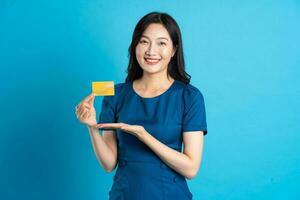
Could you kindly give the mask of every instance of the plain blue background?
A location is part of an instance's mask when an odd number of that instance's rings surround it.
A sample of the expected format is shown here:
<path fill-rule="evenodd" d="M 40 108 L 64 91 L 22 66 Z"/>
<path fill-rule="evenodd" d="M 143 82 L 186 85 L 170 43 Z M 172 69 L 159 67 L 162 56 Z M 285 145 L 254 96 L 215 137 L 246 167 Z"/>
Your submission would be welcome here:
<path fill-rule="evenodd" d="M 107 199 L 112 182 L 113 173 L 106 173 L 98 163 L 92 148 L 87 129 L 77 121 L 75 114 L 75 105 L 91 92 L 91 81 L 99 81 L 112 80 L 119 83 L 124 81 L 128 62 L 127 51 L 135 25 L 142 16 L 151 11 L 164 11 L 172 15 L 178 22 L 182 31 L 187 72 L 192 75 L 192 83 L 204 93 L 207 112 L 208 134 L 205 138 L 203 158 L 200 170 L 196 178 L 188 182 L 195 199 L 209 200 L 216 199 L 228 200 L 283 199 L 295 200 L 300 198 L 299 186 L 300 182 L 300 127 L 299 123 L 300 73 L 300 38 L 300 2 L 295 0 L 269 1 L 149 1 L 102 1 L 98 0 L 46 1 L 30 0 L 32 1 L 0 0 L 0 40 L 1 92 L 0 191 L 1 199 Z M 95 107 L 99 115 L 102 97 L 97 97 Z"/>

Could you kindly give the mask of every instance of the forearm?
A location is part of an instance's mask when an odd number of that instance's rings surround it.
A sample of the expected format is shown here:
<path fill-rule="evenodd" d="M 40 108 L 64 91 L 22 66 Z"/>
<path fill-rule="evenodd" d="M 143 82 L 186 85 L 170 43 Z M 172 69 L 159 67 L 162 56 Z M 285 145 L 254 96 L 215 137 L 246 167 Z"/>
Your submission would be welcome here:
<path fill-rule="evenodd" d="M 106 143 L 101 134 L 99 134 L 99 129 L 97 128 L 92 128 L 88 126 L 88 129 L 94 151 L 98 160 L 103 168 L 108 172 L 112 171 L 115 168 L 117 160 L 116 156 Z"/>
<path fill-rule="evenodd" d="M 139 134 L 138 138 L 144 143 L 157 155 L 170 167 L 182 175 L 189 179 L 193 178 L 197 172 L 197 165 L 193 163 L 193 161 L 186 155 L 173 149 L 162 143 L 146 131 L 141 134 Z"/>

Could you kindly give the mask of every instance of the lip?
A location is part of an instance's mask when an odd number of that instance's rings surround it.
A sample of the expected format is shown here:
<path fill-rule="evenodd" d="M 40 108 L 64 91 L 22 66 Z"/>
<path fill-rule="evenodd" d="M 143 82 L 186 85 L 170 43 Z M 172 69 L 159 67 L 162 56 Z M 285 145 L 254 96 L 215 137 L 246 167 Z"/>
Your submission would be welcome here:
<path fill-rule="evenodd" d="M 145 62 L 150 65 L 154 65 L 160 62 L 161 59 L 155 58 L 144 57 Z"/>

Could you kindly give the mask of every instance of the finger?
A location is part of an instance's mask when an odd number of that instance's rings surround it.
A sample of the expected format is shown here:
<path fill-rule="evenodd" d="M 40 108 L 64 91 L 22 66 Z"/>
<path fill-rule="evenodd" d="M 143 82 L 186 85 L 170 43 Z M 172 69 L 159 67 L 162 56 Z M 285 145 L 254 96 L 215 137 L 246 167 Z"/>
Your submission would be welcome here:
<path fill-rule="evenodd" d="M 93 92 L 92 94 L 92 96 L 88 101 L 89 105 L 92 106 L 94 105 L 95 96 Z"/>
<path fill-rule="evenodd" d="M 87 110 L 83 108 L 81 109 L 80 109 L 79 113 L 78 113 L 80 117 L 85 111 Z"/>
<path fill-rule="evenodd" d="M 82 114 L 82 115 L 85 119 L 87 113 L 89 113 L 89 111 L 88 110 L 84 110 Z"/>
<path fill-rule="evenodd" d="M 80 115 L 82 111 L 82 107 L 79 107 L 76 112 L 77 115 Z"/>
<path fill-rule="evenodd" d="M 80 106 L 76 106 L 76 113 L 78 113 L 80 109 Z"/>
<path fill-rule="evenodd" d="M 83 104 L 79 105 L 77 109 L 79 110 L 80 109 L 89 109 L 92 107 L 90 105 L 86 103 L 81 103 Z"/>
<path fill-rule="evenodd" d="M 93 94 L 95 93 L 92 93 L 89 95 L 82 101 L 83 103 L 88 102 L 92 99 L 93 99 L 95 95 Z"/>
<path fill-rule="evenodd" d="M 75 109 L 77 110 L 75 111 L 77 111 L 82 108 L 82 105 L 80 104 L 78 104 Z"/>
<path fill-rule="evenodd" d="M 86 119 L 84 118 L 88 118 L 89 112 L 87 112 L 83 114 L 83 118 Z"/>
<path fill-rule="evenodd" d="M 105 129 L 103 130 L 110 129 L 118 129 L 118 127 L 112 127 L 106 126 L 104 127 L 100 126 L 96 126 L 96 128 L 101 129 Z"/>
<path fill-rule="evenodd" d="M 87 112 L 88 111 L 83 111 L 81 115 L 80 114 L 80 118 L 85 119 L 85 115 Z"/>
<path fill-rule="evenodd" d="M 79 119 L 83 119 L 82 118 L 83 113 L 82 112 L 78 114 Z"/>
<path fill-rule="evenodd" d="M 101 127 L 105 127 L 108 128 L 106 127 L 113 128 L 119 128 L 123 125 L 120 123 L 106 123 L 102 124 L 97 124 L 97 126 L 103 128 Z"/>
<path fill-rule="evenodd" d="M 97 126 L 98 126 L 101 127 L 99 126 L 104 127 L 114 127 L 116 126 L 112 123 L 104 123 L 100 124 L 97 124 Z"/>
<path fill-rule="evenodd" d="M 100 125 L 109 126 L 120 126 L 123 124 L 121 123 L 104 123 Z"/>
<path fill-rule="evenodd" d="M 121 127 L 119 128 L 124 129 L 128 129 L 129 127 L 125 125 L 121 125 Z"/>
<path fill-rule="evenodd" d="M 91 107 L 92 106 L 85 102 L 82 103 L 76 106 L 76 111 L 78 111 L 80 109 L 85 108 L 90 109 Z"/>
<path fill-rule="evenodd" d="M 81 108 L 82 110 L 83 104 L 81 103 L 76 106 L 76 111 L 79 111 Z"/>
<path fill-rule="evenodd" d="M 83 106 L 89 109 L 91 108 L 91 105 L 87 104 L 88 103 L 83 103 Z"/>

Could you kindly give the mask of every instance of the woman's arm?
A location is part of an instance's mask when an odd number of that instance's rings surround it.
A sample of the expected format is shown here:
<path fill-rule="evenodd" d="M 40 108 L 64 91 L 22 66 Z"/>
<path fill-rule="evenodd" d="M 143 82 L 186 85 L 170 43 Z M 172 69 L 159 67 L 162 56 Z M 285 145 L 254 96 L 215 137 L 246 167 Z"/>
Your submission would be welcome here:
<path fill-rule="evenodd" d="M 105 123 L 103 124 L 98 124 L 94 127 L 100 128 L 104 128 L 119 129 L 135 136 L 149 147 L 155 153 L 169 166 L 173 169 L 187 178 L 191 179 L 196 176 L 199 168 L 202 156 L 203 142 L 203 131 L 197 131 L 185 132 L 183 133 L 184 151 L 183 153 L 177 151 L 173 149 L 162 143 L 151 135 L 151 134 L 147 132 L 143 126 L 137 125 L 133 125 L 122 123 Z"/>
<path fill-rule="evenodd" d="M 173 149 L 162 143 L 146 131 L 141 132 L 141 134 L 138 134 L 138 138 L 149 147 L 151 148 L 153 152 L 157 154 L 165 163 L 173 169 L 187 178 L 191 179 L 196 176 L 201 163 L 203 146 L 203 131 L 198 131 L 186 133 L 183 133 L 184 150 L 183 153 L 177 151 Z"/>
<path fill-rule="evenodd" d="M 94 151 L 98 160 L 102 166 L 105 170 L 105 171 L 110 172 L 114 169 L 117 163 L 117 144 L 115 135 L 114 131 L 103 131 L 103 135 L 99 134 L 99 129 L 94 127 L 87 126 L 91 140 Z"/>

